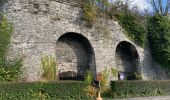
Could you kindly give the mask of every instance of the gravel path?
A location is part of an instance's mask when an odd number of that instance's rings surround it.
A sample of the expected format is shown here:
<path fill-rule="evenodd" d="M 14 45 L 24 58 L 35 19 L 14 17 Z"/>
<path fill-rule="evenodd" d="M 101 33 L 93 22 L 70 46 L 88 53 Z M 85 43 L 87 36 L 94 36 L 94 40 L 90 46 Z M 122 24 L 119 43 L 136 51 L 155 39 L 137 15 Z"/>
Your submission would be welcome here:
<path fill-rule="evenodd" d="M 153 97 L 143 97 L 133 98 L 119 99 L 103 99 L 106 100 L 170 100 L 170 96 L 157 96 Z"/>

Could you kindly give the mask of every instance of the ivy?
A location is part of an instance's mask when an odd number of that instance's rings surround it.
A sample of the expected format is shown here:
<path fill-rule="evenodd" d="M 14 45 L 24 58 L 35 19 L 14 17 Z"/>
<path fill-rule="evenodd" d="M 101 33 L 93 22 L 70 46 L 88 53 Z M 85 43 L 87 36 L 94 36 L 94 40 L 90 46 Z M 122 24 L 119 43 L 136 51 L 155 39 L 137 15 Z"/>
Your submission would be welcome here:
<path fill-rule="evenodd" d="M 115 15 L 115 16 L 118 20 L 121 25 L 126 32 L 126 35 L 133 41 L 137 44 L 141 46 L 142 47 L 144 47 L 146 38 L 146 31 L 143 26 L 139 24 L 139 22 L 136 17 L 129 12 L 125 13 L 120 13 Z"/>
<path fill-rule="evenodd" d="M 155 15 L 149 18 L 148 19 L 148 38 L 150 46 L 151 52 L 155 60 L 163 66 L 164 68 L 169 70 L 170 68 L 170 22 L 169 18 L 165 16 Z"/>

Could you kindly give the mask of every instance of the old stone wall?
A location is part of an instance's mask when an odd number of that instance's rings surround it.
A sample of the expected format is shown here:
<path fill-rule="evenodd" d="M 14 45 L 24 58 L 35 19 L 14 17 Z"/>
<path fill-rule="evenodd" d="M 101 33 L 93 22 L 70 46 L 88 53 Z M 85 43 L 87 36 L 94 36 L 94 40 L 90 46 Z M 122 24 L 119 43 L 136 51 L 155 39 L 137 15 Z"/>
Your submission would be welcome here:
<path fill-rule="evenodd" d="M 8 20 L 13 23 L 14 31 L 12 36 L 10 48 L 8 57 L 10 58 L 18 56 L 25 56 L 24 63 L 24 72 L 23 76 L 26 81 L 35 81 L 41 79 L 42 69 L 40 58 L 44 55 L 53 55 L 58 62 L 58 70 L 78 70 L 75 68 L 85 69 L 82 67 L 89 67 L 94 73 L 99 72 L 107 68 L 115 67 L 119 69 L 116 63 L 116 59 L 115 55 L 117 46 L 120 42 L 125 41 L 130 43 L 135 46 L 136 49 L 139 56 L 139 68 L 142 73 L 144 80 L 161 79 L 166 79 L 168 78 L 166 74 L 156 62 L 152 58 L 148 48 L 142 48 L 138 46 L 127 38 L 123 33 L 123 31 L 119 24 L 115 21 L 111 20 L 106 23 L 108 28 L 110 29 L 109 33 L 104 35 L 98 32 L 94 27 L 90 28 L 85 26 L 85 22 L 81 18 L 82 14 L 81 9 L 75 2 L 65 2 L 61 0 L 7 0 L 0 3 L 0 10 L 3 14 L 7 16 Z M 60 41 L 60 37 L 65 36 L 63 35 L 73 33 L 81 35 L 82 39 L 72 38 L 67 37 Z M 90 45 L 91 50 L 89 54 L 88 47 L 86 44 Z M 110 79 L 118 79 L 111 76 L 110 74 Z M 89 41 L 82 42 L 83 38 Z M 83 62 L 86 66 L 81 66 Z M 59 56 L 63 53 L 63 56 Z M 81 73 L 86 73 L 82 71 Z M 80 62 L 79 64 L 76 62 Z"/>

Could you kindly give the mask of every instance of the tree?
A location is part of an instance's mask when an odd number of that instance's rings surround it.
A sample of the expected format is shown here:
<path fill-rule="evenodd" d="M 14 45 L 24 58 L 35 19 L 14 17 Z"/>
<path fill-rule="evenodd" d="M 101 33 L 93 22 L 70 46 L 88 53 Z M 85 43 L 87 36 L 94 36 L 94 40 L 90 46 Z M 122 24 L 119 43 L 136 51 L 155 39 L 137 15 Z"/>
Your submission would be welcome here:
<path fill-rule="evenodd" d="M 163 15 L 164 16 L 168 14 L 170 7 L 170 0 L 148 0 L 148 1 L 151 5 L 155 13 L 160 14 L 158 15 Z"/>
<path fill-rule="evenodd" d="M 157 15 L 152 16 L 149 18 L 148 19 L 148 27 L 147 25 L 148 31 L 148 39 L 151 52 L 152 55 L 156 61 L 162 65 L 162 67 L 163 67 L 169 71 L 170 71 L 170 21 L 168 17 L 166 16 L 162 16 L 155 14 Z"/>

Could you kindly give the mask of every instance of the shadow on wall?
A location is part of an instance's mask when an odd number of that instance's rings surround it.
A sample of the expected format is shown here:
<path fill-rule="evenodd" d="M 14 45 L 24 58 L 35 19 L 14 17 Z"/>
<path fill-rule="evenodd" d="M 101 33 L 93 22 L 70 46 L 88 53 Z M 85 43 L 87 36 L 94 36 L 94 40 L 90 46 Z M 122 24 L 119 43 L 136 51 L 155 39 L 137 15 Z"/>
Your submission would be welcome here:
<path fill-rule="evenodd" d="M 95 54 L 93 49 L 88 39 L 83 36 L 77 33 L 73 33 L 71 32 L 63 35 L 58 39 L 56 46 L 56 53 L 58 66 L 60 74 L 59 75 L 60 79 L 69 80 L 83 80 L 88 69 L 92 71 L 95 77 L 96 71 Z"/>
<path fill-rule="evenodd" d="M 116 55 L 115 59 L 116 57 L 116 65 L 121 73 L 122 72 L 123 72 L 127 74 L 127 78 L 125 79 L 130 80 L 136 79 L 135 78 L 135 73 L 139 73 L 141 72 L 140 63 L 139 56 L 137 51 L 135 47 L 136 46 L 134 46 L 130 43 L 126 41 L 123 41 L 119 43 L 116 48 L 116 52 L 115 57 Z"/>
<path fill-rule="evenodd" d="M 144 73 L 145 79 L 146 80 L 165 80 L 170 79 L 170 76 L 166 70 L 162 68 L 159 64 L 160 63 L 157 63 L 154 59 L 151 54 L 151 51 L 150 51 L 148 42 L 147 42 L 145 47 L 144 50 L 144 57 L 141 63 L 142 67 L 142 72 Z"/>

